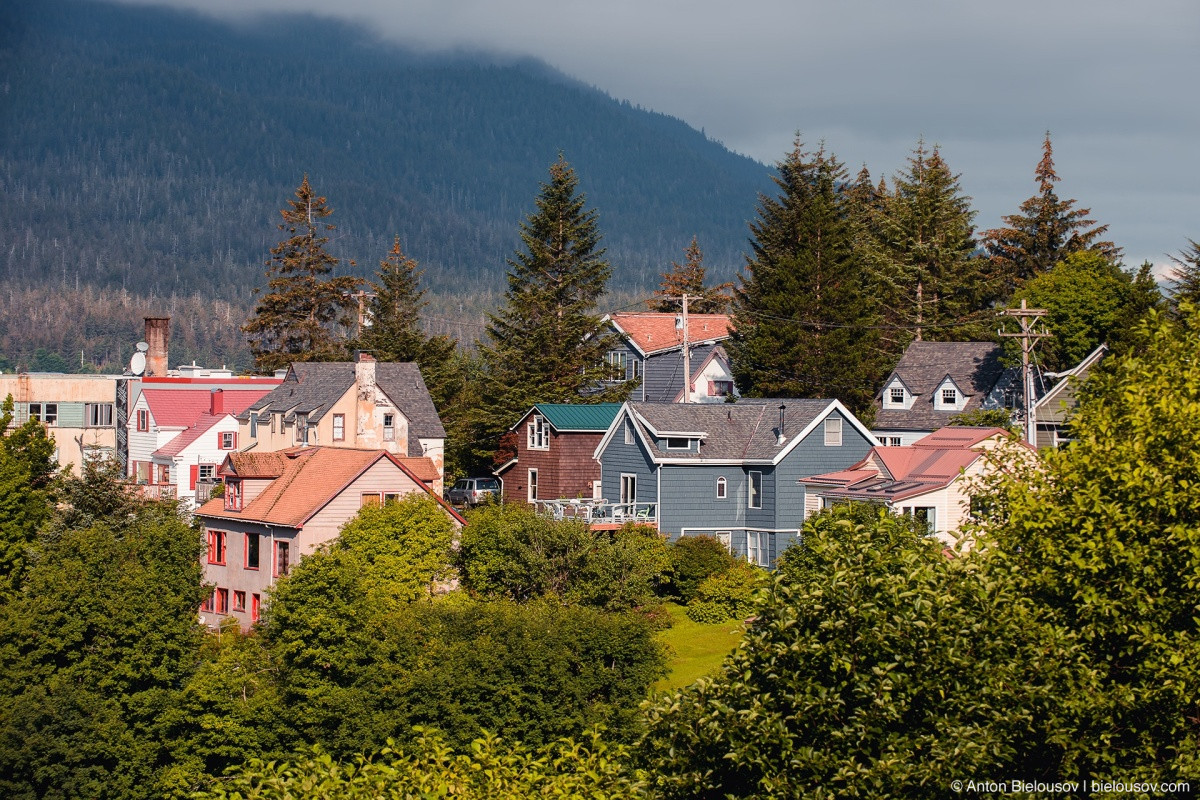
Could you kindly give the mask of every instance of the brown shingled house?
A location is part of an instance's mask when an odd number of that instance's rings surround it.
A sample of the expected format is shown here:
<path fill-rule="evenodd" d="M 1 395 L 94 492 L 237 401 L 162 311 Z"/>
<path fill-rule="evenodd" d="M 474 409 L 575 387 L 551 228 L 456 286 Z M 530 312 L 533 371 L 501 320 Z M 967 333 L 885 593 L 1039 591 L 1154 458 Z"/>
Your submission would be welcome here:
<path fill-rule="evenodd" d="M 208 501 L 194 513 L 202 524 L 208 548 L 204 558 L 205 582 L 215 586 L 214 594 L 202 613 L 207 624 L 216 628 L 226 617 L 236 618 L 244 629 L 258 619 L 264 593 L 277 577 L 286 575 L 296 560 L 338 535 L 339 529 L 364 506 L 378 504 L 416 492 L 425 492 L 439 502 L 458 527 L 465 521 L 430 486 L 437 474 L 430 474 L 430 460 L 398 457 L 384 450 L 368 450 L 317 446 L 273 452 L 231 452 L 217 473 L 225 481 L 225 496 Z"/>

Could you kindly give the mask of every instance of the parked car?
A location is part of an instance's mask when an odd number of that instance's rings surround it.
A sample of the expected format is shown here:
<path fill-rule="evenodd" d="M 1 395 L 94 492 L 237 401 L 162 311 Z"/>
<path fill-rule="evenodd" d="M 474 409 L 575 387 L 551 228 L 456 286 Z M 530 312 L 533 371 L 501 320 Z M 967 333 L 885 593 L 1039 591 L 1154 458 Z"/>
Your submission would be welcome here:
<path fill-rule="evenodd" d="M 446 500 L 453 505 L 464 506 L 476 506 L 490 499 L 498 497 L 500 490 L 500 484 L 498 479 L 493 477 L 460 478 L 446 493 Z"/>

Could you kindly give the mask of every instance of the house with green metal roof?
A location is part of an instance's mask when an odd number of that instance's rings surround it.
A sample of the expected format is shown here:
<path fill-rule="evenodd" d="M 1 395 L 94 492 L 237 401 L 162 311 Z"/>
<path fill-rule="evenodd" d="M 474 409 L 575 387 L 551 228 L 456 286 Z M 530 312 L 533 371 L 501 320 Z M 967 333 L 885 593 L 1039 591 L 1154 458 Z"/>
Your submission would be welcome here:
<path fill-rule="evenodd" d="M 582 404 L 536 404 L 512 426 L 505 437 L 514 455 L 494 471 L 502 483 L 502 495 L 505 501 L 532 503 L 541 500 L 570 499 L 605 499 L 599 464 L 594 457 L 594 451 L 620 409 L 620 403 Z"/>

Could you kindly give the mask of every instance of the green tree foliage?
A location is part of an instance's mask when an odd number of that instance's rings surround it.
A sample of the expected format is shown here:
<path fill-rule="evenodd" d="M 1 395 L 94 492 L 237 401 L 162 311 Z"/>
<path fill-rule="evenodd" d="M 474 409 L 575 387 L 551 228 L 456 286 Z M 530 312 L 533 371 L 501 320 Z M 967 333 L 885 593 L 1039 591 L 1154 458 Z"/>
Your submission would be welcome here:
<path fill-rule="evenodd" d="M 67 518 L 88 522 L 40 539 L 19 595 L 0 607 L 0 793 L 13 798 L 54 797 L 132 798 L 162 796 L 164 771 L 170 761 L 163 720 L 193 669 L 200 636 L 196 611 L 202 599 L 199 536 L 181 521 L 173 503 L 138 504 L 130 517 L 111 519 L 83 514 Z"/>
<path fill-rule="evenodd" d="M 1047 458 L 1045 470 L 1010 479 L 997 472 L 1007 512 L 989 527 L 991 549 L 1011 567 L 1003 576 L 1033 601 L 1048 625 L 1073 632 L 1082 645 L 1085 661 L 1072 682 L 1071 710 L 1077 722 L 1064 733 L 1064 775 L 1189 776 L 1197 771 L 1197 721 L 1200 717 L 1200 635 L 1196 615 L 1200 594 L 1200 431 L 1200 311 L 1185 302 L 1176 320 L 1154 312 L 1139 328 L 1137 340 L 1123 356 L 1112 356 L 1085 386 L 1072 423 L 1073 444 Z"/>
<path fill-rule="evenodd" d="M 958 176 L 951 171 L 936 145 L 929 151 L 921 140 L 909 158 L 907 168 L 895 176 L 892 190 L 886 194 L 866 193 L 870 185 L 856 189 L 858 200 L 875 206 L 868 246 L 877 262 L 881 288 L 885 292 L 884 315 L 888 322 L 912 331 L 918 340 L 949 341 L 969 340 L 982 335 L 977 321 L 990 302 L 976 248 L 970 198 L 963 194 Z"/>
<path fill-rule="evenodd" d="M 601 334 L 600 318 L 595 309 L 612 271 L 600 243 L 596 211 L 587 209 L 574 171 L 560 153 L 536 201 L 536 210 L 520 225 L 522 247 L 509 262 L 504 308 L 489 316 L 488 341 L 481 350 L 486 370 L 478 433 L 480 445 L 494 450 L 500 434 L 535 402 L 577 402 L 581 391 L 598 386 L 609 375 L 603 361 L 613 339 Z M 622 399 L 628 392 L 628 386 L 621 384 L 596 399 Z"/>
<path fill-rule="evenodd" d="M 1009 297 L 1023 283 L 1039 274 L 1047 272 L 1072 253 L 1091 250 L 1115 263 L 1120 261 L 1121 251 L 1112 242 L 1100 239 L 1107 231 L 1108 225 L 1098 225 L 1088 217 L 1090 209 L 1076 208 L 1074 199 L 1060 200 L 1054 188 L 1059 179 L 1054 169 L 1051 140 L 1048 132 L 1043 145 L 1043 156 L 1034 173 L 1039 192 L 1021 204 L 1019 213 L 1002 217 L 1006 227 L 988 230 L 981 237 L 991 263 L 989 271 L 1000 298 Z"/>
<path fill-rule="evenodd" d="M 332 214 L 325 197 L 317 196 L 305 175 L 288 207 L 281 210 L 283 221 L 278 227 L 288 237 L 271 249 L 271 259 L 266 262 L 268 280 L 266 292 L 261 294 L 253 315 L 242 328 L 248 338 L 257 369 L 265 373 L 286 366 L 295 361 L 329 361 L 345 357 L 345 347 L 336 328 L 346 324 L 348 310 L 355 304 L 350 294 L 358 287 L 359 279 L 351 276 L 335 277 L 331 274 L 340 261 L 327 250 L 329 236 L 320 234 L 334 230 L 335 226 L 320 222 Z"/>
<path fill-rule="evenodd" d="M 0 603 L 18 589 L 23 579 L 31 548 L 36 538 L 39 527 L 50 514 L 50 489 L 55 466 L 53 458 L 54 444 L 38 421 L 32 420 L 10 430 L 14 407 L 12 395 L 8 395 L 0 407 Z"/>
<path fill-rule="evenodd" d="M 1033 625 L 1033 604 L 1000 582 L 981 579 L 973 560 L 948 560 L 938 543 L 916 535 L 911 522 L 870 507 L 843 506 L 813 517 L 804 527 L 804 546 L 790 548 L 741 647 L 728 658 L 721 674 L 665 697 L 648 711 L 649 730 L 636 749 L 664 798 L 787 797 L 795 798 L 952 796 L 949 781 L 958 775 L 1040 775 L 1047 737 L 1042 730 L 1057 718 L 1053 686 L 1064 677 L 1060 635 Z"/>
<path fill-rule="evenodd" d="M 1175 268 L 1171 287 L 1169 291 L 1172 306 L 1177 307 L 1182 302 L 1187 301 L 1193 304 L 1200 302 L 1200 243 L 1189 239 L 1189 247 L 1181 252 L 1178 256 L 1170 256 Z"/>
<path fill-rule="evenodd" d="M 1019 427 L 1014 427 L 1011 410 L 1001 408 L 991 409 L 976 408 L 971 410 L 952 415 L 948 421 L 948 425 L 953 426 L 976 427 L 997 427 L 1019 433 Z"/>
<path fill-rule="evenodd" d="M 465 441 L 471 436 L 466 426 L 469 407 L 473 404 L 474 396 L 467 389 L 473 360 L 471 356 L 458 354 L 455 340 L 445 335 L 425 335 L 419 316 L 427 304 L 426 291 L 421 285 L 423 273 L 416 261 L 404 255 L 397 236 L 388 255 L 380 264 L 374 281 L 370 284 L 372 296 L 368 306 L 370 325 L 364 328 L 357 344 L 359 348 L 371 351 L 378 361 L 416 362 L 451 441 Z M 448 468 L 453 475 L 459 468 L 461 461 L 458 450 L 452 447 L 448 454 Z"/>
<path fill-rule="evenodd" d="M 1123 349 L 1136 325 L 1149 310 L 1162 305 L 1162 298 L 1147 264 L 1134 277 L 1101 253 L 1090 251 L 1082 251 L 1071 254 L 1049 271 L 1034 276 L 1014 295 L 1014 306 L 1023 298 L 1029 307 L 1046 309 L 1045 326 L 1053 335 L 1039 343 L 1042 365 L 1050 371 L 1061 371 L 1074 367 L 1100 344 L 1107 343 L 1116 351 Z"/>
<path fill-rule="evenodd" d="M 751 223 L 753 251 L 742 286 L 735 293 L 733 316 L 736 329 L 728 345 L 738 385 L 746 396 L 819 397 L 836 396 L 857 412 L 868 408 L 884 369 L 878 334 L 879 301 L 869 285 L 866 269 L 855 250 L 858 226 L 845 192 L 845 171 L 841 163 L 822 148 L 809 154 L 798 140 L 794 149 L 778 166 L 779 197 L 761 196 L 757 222 Z"/>
<path fill-rule="evenodd" d="M 405 747 L 391 743 L 377 754 L 340 763 L 318 747 L 309 755 L 284 762 L 251 761 L 228 778 L 195 795 L 198 800 L 239 800 L 248 796 L 264 800 L 311 800 L 334 797 L 344 800 L 417 800 L 421 798 L 452 797 L 464 800 L 527 800 L 535 797 L 559 800 L 632 800 L 649 797 L 645 776 L 628 769 L 628 748 L 607 744 L 599 732 L 592 732 L 580 740 L 562 739 L 536 748 L 504 740 L 488 732 L 458 751 L 434 731 L 421 731 L 417 739 Z"/>
<path fill-rule="evenodd" d="M 569 605 L 585 605 L 616 611 L 651 605 L 670 565 L 670 551 L 664 539 L 653 529 L 631 523 L 616 531 L 594 530 L 583 520 L 554 520 L 541 517 L 519 504 L 482 507 L 471 514 L 456 558 L 466 588 L 482 596 L 505 598 L 518 602 L 539 598 L 555 598 Z"/>
<path fill-rule="evenodd" d="M 685 251 L 685 263 L 672 262 L 672 271 L 663 274 L 661 284 L 647 304 L 651 311 L 670 313 L 681 311 L 681 298 L 686 293 L 689 297 L 689 313 L 726 313 L 731 301 L 730 292 L 734 286 L 732 282 L 710 287 L 705 285 L 705 270 L 702 251 L 695 236 Z"/>
<path fill-rule="evenodd" d="M 732 619 L 744 619 L 754 612 L 757 591 L 763 586 L 766 575 L 764 570 L 747 562 L 738 560 L 730 569 L 710 575 L 697 587 L 693 601 L 688 605 L 686 612 L 689 618 L 698 622 L 712 623 Z"/>
<path fill-rule="evenodd" d="M 697 588 L 709 576 L 730 570 L 737 561 L 723 544 L 712 536 L 682 536 L 671 545 L 671 584 L 674 591 L 686 605 L 695 597 Z"/>

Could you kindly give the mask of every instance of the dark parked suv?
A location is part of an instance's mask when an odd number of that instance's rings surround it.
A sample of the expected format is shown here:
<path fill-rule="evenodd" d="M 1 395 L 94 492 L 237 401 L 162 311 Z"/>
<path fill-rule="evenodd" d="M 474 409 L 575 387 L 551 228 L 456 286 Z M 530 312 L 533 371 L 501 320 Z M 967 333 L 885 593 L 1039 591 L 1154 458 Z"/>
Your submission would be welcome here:
<path fill-rule="evenodd" d="M 500 487 L 499 480 L 493 477 L 477 477 L 458 480 L 446 493 L 446 499 L 450 504 L 462 506 L 475 506 L 499 495 Z"/>

